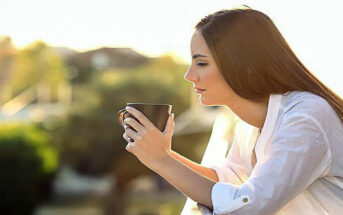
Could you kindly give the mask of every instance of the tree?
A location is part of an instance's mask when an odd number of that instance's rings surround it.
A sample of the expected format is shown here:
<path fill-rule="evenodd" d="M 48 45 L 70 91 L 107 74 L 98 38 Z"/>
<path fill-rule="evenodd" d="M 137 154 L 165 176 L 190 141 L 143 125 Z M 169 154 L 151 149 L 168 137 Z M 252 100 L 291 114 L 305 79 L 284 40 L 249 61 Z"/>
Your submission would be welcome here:
<path fill-rule="evenodd" d="M 41 82 L 49 86 L 51 90 L 51 96 L 53 100 L 57 99 L 58 95 L 58 89 L 59 85 L 67 82 L 66 68 L 63 61 L 59 55 L 52 49 L 42 42 L 38 41 L 39 42 L 35 42 L 24 49 L 19 51 L 13 62 L 12 74 L 10 79 L 10 83 L 12 87 L 13 95 L 17 95 L 26 89 L 32 86 L 36 85 Z"/>
<path fill-rule="evenodd" d="M 12 44 L 11 39 L 10 37 L 0 37 L 0 93 L 0 104 L 7 102 L 10 99 L 11 95 L 11 91 L 8 81 L 9 83 L 9 78 L 11 73 L 12 65 L 13 58 L 15 54 L 15 49 Z"/>
<path fill-rule="evenodd" d="M 30 215 L 38 204 L 49 197 L 50 185 L 58 164 L 57 154 L 55 149 L 50 144 L 50 137 L 47 133 L 33 125 L 24 125 L 12 124 L 10 125 L 2 125 L 0 129 L 0 197 L 1 201 L 0 206 L 0 214 L 16 215 L 14 214 Z"/>

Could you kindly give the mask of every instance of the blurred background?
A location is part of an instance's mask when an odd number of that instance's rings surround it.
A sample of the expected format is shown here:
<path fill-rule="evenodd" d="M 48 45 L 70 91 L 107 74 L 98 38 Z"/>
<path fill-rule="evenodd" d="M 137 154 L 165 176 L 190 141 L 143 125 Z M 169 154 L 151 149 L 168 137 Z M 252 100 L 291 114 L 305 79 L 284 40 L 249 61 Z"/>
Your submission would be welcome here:
<path fill-rule="evenodd" d="M 235 126 L 239 120 L 229 109 L 222 107 L 202 107 L 191 84 L 183 78 L 191 61 L 190 42 L 196 23 L 205 16 L 216 11 L 246 5 L 263 12 L 272 18 L 296 54 L 311 71 L 337 94 L 343 96 L 342 74 L 343 26 L 342 4 L 339 0 L 313 1 L 278 1 L 266 0 L 226 1 L 176 0 L 172 1 L 134 0 L 128 1 L 106 0 L 57 0 L 0 0 L 0 215 L 53 215 L 61 214 L 68 215 L 161 214 L 165 215 L 180 214 L 187 198 L 156 174 L 145 167 L 132 155 L 125 150 L 126 141 L 122 138 L 123 130 L 116 118 L 117 111 L 130 102 L 165 103 L 172 104 L 176 124 L 173 140 L 173 149 L 193 161 L 200 162 L 209 143 L 224 143 L 225 150 L 231 143 Z M 214 128 L 223 128 L 219 135 Z M 186 214 L 197 214 L 195 210 Z"/>

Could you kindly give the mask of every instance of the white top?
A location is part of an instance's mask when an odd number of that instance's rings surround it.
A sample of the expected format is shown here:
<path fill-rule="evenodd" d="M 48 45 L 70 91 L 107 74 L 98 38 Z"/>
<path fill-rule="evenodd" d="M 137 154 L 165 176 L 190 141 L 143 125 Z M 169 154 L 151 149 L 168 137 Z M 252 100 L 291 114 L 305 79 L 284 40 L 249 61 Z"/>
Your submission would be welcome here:
<path fill-rule="evenodd" d="M 283 94 L 272 94 L 269 99 L 268 108 L 266 119 L 260 135 L 257 128 L 243 122 L 236 128 L 233 144 L 228 155 L 222 163 L 209 166 L 216 171 L 219 181 L 213 187 L 211 196 L 215 214 L 246 215 L 269 215 L 274 214 L 281 215 L 306 214 L 317 215 L 321 214 L 339 215 L 343 214 L 343 124 L 336 112 L 325 99 L 309 92 L 294 91 Z M 254 167 L 252 159 L 254 146 L 255 147 L 257 163 Z M 202 205 L 198 207 L 203 211 Z"/>

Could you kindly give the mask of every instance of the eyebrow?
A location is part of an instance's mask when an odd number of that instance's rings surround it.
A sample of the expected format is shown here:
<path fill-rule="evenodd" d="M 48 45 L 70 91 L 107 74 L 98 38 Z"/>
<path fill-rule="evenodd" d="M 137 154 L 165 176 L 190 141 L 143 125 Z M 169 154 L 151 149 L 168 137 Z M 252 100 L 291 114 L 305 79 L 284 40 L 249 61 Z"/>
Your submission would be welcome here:
<path fill-rule="evenodd" d="M 198 57 L 207 57 L 207 56 L 199 54 L 196 54 L 192 56 L 192 59 L 194 59 Z"/>

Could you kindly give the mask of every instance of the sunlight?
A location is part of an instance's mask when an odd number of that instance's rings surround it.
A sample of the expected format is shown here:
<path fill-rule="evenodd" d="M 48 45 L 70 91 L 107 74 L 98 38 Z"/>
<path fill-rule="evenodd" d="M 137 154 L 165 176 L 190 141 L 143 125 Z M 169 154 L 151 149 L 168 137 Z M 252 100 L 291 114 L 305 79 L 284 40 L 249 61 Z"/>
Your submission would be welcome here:
<path fill-rule="evenodd" d="M 28 2 L 17 0 L 0 2 L 0 22 L 1 26 L 0 35 L 7 35 L 11 37 L 16 47 L 22 48 L 37 40 L 42 40 L 52 46 L 67 47 L 80 51 L 104 47 L 130 47 L 138 52 L 151 57 L 157 57 L 164 53 L 173 53 L 178 62 L 189 64 L 190 60 L 189 44 L 196 22 L 206 15 L 220 9 L 238 7 L 246 5 L 264 12 L 272 18 L 296 54 L 313 73 L 338 94 L 343 95 L 343 86 L 339 81 L 341 77 L 338 71 L 342 70 L 339 57 L 343 46 L 343 32 L 340 27 L 343 16 L 338 7 L 331 7 L 327 11 L 323 2 L 297 1 L 293 0 L 285 2 L 279 2 L 268 0 L 255 1 L 251 0 L 235 0 L 228 2 L 224 0 L 216 1 L 209 4 L 205 1 L 199 1 L 191 0 L 186 2 L 179 0 L 171 2 L 165 2 L 149 0 L 143 1 L 113 1 L 101 0 L 96 2 L 76 0 L 71 2 L 66 0 L 54 1 L 35 0 Z M 339 0 L 330 0 L 326 5 L 340 5 Z"/>

